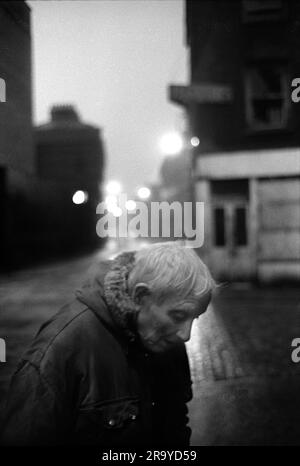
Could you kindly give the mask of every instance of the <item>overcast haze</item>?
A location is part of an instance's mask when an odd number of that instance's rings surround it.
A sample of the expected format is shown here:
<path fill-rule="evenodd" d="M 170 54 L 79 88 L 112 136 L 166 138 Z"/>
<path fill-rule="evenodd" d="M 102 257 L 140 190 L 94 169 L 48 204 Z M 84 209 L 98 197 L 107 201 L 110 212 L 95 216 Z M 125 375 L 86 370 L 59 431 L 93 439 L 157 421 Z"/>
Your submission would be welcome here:
<path fill-rule="evenodd" d="M 162 157 L 159 152 L 158 143 L 160 136 L 169 130 L 182 128 L 183 111 L 167 100 L 167 86 L 171 83 L 185 83 L 187 79 L 187 51 L 185 47 L 184 6 L 181 0 L 160 1 L 152 0 L 80 1 L 32 1 L 28 2 L 32 12 L 33 65 L 33 98 L 34 120 L 36 124 L 44 123 L 49 117 L 50 105 L 73 103 L 84 121 L 102 127 L 107 159 L 106 179 L 115 178 L 122 182 L 126 190 L 130 193 L 138 181 L 142 183 L 156 181 Z"/>

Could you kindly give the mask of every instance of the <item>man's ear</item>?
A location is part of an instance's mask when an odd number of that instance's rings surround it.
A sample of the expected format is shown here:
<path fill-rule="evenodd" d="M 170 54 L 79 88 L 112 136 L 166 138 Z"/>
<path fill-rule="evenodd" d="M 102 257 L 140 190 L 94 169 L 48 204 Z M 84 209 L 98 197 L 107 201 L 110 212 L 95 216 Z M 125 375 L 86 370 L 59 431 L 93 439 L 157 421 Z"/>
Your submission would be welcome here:
<path fill-rule="evenodd" d="M 137 283 L 134 287 L 133 294 L 133 298 L 136 304 L 140 304 L 143 298 L 150 295 L 150 290 L 148 285 L 144 283 L 140 282 L 142 283 Z"/>

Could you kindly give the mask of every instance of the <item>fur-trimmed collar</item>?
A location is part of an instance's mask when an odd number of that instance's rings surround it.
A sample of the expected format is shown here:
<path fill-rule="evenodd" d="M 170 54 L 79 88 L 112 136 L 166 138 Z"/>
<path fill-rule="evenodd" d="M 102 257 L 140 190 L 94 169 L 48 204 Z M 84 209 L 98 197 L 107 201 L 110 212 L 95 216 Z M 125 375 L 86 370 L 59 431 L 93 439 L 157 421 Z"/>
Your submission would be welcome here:
<path fill-rule="evenodd" d="M 134 303 L 128 293 L 128 277 L 130 272 L 134 266 L 135 260 L 135 251 L 120 253 L 114 260 L 102 262 L 97 265 L 91 273 L 91 275 L 80 289 L 76 291 L 76 295 L 77 299 L 85 304 L 93 310 L 101 319 L 106 324 L 113 327 L 128 340 L 132 342 L 138 340 L 137 323 L 137 318 L 140 306 Z"/>
<path fill-rule="evenodd" d="M 104 297 L 107 303 L 113 319 L 117 326 L 121 328 L 128 338 L 133 341 L 137 336 L 137 330 L 136 325 L 138 313 L 141 307 L 134 302 L 128 293 L 128 277 L 130 272 L 134 266 L 135 260 L 135 252 L 124 252 L 117 256 L 113 261 L 112 266 L 104 278 Z"/>

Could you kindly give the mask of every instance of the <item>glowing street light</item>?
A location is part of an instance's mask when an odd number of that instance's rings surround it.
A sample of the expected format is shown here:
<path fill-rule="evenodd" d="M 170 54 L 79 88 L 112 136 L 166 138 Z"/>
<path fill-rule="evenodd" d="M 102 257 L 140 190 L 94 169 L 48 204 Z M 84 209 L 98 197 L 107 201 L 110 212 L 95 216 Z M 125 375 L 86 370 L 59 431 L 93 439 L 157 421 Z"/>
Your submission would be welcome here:
<path fill-rule="evenodd" d="M 122 214 L 122 209 L 120 207 L 116 206 L 113 208 L 112 208 L 111 212 L 114 217 L 120 217 Z"/>
<path fill-rule="evenodd" d="M 150 189 L 146 187 L 142 187 L 138 189 L 137 193 L 139 198 L 142 199 L 148 199 L 150 197 L 151 193 Z"/>
<path fill-rule="evenodd" d="M 163 154 L 168 155 L 175 155 L 179 153 L 183 148 L 183 140 L 179 133 L 173 132 L 163 135 L 160 141 L 160 148 Z"/>
<path fill-rule="evenodd" d="M 120 194 L 122 187 L 121 189 L 121 184 L 117 181 L 113 180 L 109 182 L 108 182 L 106 186 L 106 192 L 110 195 L 116 195 Z"/>
<path fill-rule="evenodd" d="M 190 141 L 192 146 L 194 147 L 198 147 L 200 143 L 200 141 L 198 137 L 192 137 Z"/>
<path fill-rule="evenodd" d="M 136 202 L 133 200 L 127 200 L 125 204 L 125 206 L 128 211 L 132 211 L 136 209 Z"/>
<path fill-rule="evenodd" d="M 111 212 L 117 204 L 118 203 L 118 199 L 117 196 L 111 194 L 106 196 L 104 201 L 106 205 L 108 211 Z"/>
<path fill-rule="evenodd" d="M 79 205 L 84 203 L 87 202 L 88 198 L 88 193 L 84 191 L 80 190 L 78 190 L 73 194 L 72 201 L 74 204 Z"/>

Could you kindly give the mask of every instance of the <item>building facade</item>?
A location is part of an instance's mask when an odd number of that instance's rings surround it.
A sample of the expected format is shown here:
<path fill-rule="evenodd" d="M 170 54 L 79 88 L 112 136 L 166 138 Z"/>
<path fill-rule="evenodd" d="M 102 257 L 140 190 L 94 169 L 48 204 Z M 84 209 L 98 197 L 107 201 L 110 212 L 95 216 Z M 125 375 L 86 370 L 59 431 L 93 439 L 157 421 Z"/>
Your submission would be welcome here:
<path fill-rule="evenodd" d="M 101 197 L 100 187 L 103 171 L 103 150 L 100 132 L 98 128 L 82 123 L 72 107 L 57 107 L 52 109 L 51 121 L 34 129 L 32 121 L 32 99 L 31 34 L 30 9 L 25 1 L 1 1 L 0 6 L 0 203 L 0 269 L 4 270 L 45 258 L 98 245 L 101 241 L 96 234 L 96 207 Z"/>
<path fill-rule="evenodd" d="M 205 201 L 205 242 L 202 252 L 217 278 L 224 280 L 246 280 L 256 278 L 263 281 L 300 279 L 300 104 L 292 100 L 292 81 L 300 75 L 300 3 L 294 0 L 247 0 L 216 2 L 186 0 L 186 15 L 187 44 L 190 50 L 191 81 L 188 86 L 170 85 L 170 100 L 185 107 L 189 120 L 190 135 L 200 138 L 200 145 L 193 150 L 194 201 Z"/>
<path fill-rule="evenodd" d="M 67 105 L 51 107 L 51 121 L 35 128 L 36 165 L 39 182 L 39 198 L 42 194 L 43 202 L 39 199 L 39 204 L 44 211 L 40 214 L 44 221 L 39 225 L 42 232 L 42 241 L 47 244 L 53 243 L 54 248 L 58 239 L 62 250 L 72 249 L 84 245 L 96 245 L 100 240 L 96 233 L 96 208 L 101 199 L 101 183 L 103 178 L 104 162 L 104 152 L 100 129 L 82 122 L 73 106 Z"/>
<path fill-rule="evenodd" d="M 22 234 L 26 220 L 24 216 L 24 208 L 27 204 L 32 179 L 35 175 L 32 117 L 31 64 L 31 36 L 30 9 L 25 2 L 17 1 L 0 1 L 0 8 L 0 151 L 0 243 L 1 265 L 10 263 L 14 253 L 20 257 L 24 238 Z"/>

